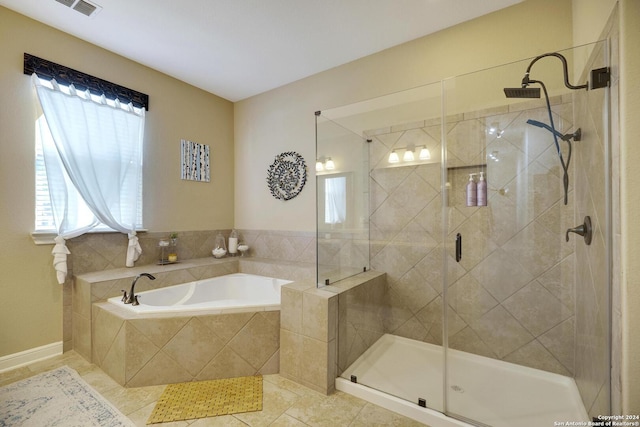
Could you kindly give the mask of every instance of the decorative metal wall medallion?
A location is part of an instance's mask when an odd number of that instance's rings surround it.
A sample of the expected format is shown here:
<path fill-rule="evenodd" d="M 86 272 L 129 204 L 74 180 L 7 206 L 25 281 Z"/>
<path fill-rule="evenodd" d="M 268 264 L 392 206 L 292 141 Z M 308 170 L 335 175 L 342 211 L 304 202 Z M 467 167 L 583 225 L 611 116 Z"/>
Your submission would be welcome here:
<path fill-rule="evenodd" d="M 271 193 L 276 199 L 285 200 L 289 200 L 295 197 L 300 193 L 306 182 L 307 177 L 306 166 L 304 159 L 301 155 L 295 152 L 284 152 L 274 157 L 276 158 L 269 168 L 267 178 L 267 182 Z"/>

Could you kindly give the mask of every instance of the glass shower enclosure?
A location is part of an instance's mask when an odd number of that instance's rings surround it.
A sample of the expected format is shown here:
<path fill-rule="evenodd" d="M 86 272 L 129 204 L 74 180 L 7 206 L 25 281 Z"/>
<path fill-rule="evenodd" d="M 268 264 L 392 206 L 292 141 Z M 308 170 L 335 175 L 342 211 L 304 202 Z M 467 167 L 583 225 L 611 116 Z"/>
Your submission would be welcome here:
<path fill-rule="evenodd" d="M 506 98 L 504 88 L 519 88 L 532 58 L 362 102 L 317 113 L 317 152 L 320 165 L 330 156 L 335 169 L 318 170 L 318 286 L 326 286 L 369 269 L 386 273 L 385 303 L 357 308 L 376 314 L 349 317 L 351 323 L 338 329 L 353 331 L 357 339 L 338 351 L 338 374 L 347 381 L 357 380 L 358 385 L 477 426 L 527 426 L 552 425 L 556 421 L 586 421 L 610 411 L 610 170 L 608 88 L 569 89 L 564 85 L 562 61 L 557 54 L 534 61 L 529 79 L 544 82 L 539 98 Z M 569 80 L 577 86 L 592 79 L 591 72 L 609 66 L 606 41 L 557 52 L 567 61 Z M 383 332 L 375 336 L 368 335 L 358 322 L 374 318 Z M 472 199 L 469 186 L 475 188 L 476 198 Z"/>

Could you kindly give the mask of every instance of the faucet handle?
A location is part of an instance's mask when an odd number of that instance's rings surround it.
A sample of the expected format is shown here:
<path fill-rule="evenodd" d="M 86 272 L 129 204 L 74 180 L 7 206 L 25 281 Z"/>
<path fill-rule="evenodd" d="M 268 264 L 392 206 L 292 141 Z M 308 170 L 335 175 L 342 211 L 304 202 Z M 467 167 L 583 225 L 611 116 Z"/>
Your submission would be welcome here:
<path fill-rule="evenodd" d="M 138 298 L 140 296 L 136 295 L 133 298 L 133 300 L 132 305 L 134 306 L 138 306 L 140 304 Z"/>
<path fill-rule="evenodd" d="M 122 289 L 121 292 L 123 292 L 123 296 L 121 300 L 122 302 L 126 302 L 127 298 L 128 300 L 128 295 L 126 291 L 127 290 Z"/>
<path fill-rule="evenodd" d="M 593 232 L 590 216 L 584 216 L 584 223 L 574 228 L 569 228 L 566 232 L 566 241 L 569 242 L 569 233 L 574 233 L 584 237 L 585 244 L 590 246 Z"/>

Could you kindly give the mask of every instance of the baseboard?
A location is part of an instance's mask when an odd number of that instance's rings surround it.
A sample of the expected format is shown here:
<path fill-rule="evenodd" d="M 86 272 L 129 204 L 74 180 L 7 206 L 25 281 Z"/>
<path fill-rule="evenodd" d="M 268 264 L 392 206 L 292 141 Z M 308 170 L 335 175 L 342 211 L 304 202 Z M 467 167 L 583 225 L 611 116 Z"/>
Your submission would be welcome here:
<path fill-rule="evenodd" d="M 35 362 L 49 358 L 63 353 L 63 343 L 60 341 L 20 352 L 0 357 L 0 373 L 26 365 Z"/>

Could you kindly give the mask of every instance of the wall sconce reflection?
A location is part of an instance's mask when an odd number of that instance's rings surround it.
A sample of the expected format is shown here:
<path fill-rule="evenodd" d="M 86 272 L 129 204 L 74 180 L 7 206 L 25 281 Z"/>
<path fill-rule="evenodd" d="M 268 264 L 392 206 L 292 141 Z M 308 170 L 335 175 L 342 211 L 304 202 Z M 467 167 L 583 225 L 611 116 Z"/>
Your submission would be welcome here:
<path fill-rule="evenodd" d="M 414 152 L 418 149 L 420 150 L 418 156 L 418 160 L 430 160 L 431 158 L 430 152 L 426 145 L 417 147 L 413 145 L 410 145 L 406 147 L 397 148 L 391 151 L 388 158 L 388 163 L 394 164 L 396 163 L 400 163 L 400 159 L 398 151 L 404 151 L 402 158 L 402 162 L 412 162 L 416 161 Z"/>
<path fill-rule="evenodd" d="M 390 154 L 388 160 L 389 163 L 398 163 L 400 160 L 398 155 L 394 149 Z"/>
<path fill-rule="evenodd" d="M 422 160 L 427 160 L 431 159 L 431 157 L 430 152 L 426 146 L 423 146 L 420 151 L 419 155 L 419 159 Z"/>
<path fill-rule="evenodd" d="M 404 154 L 403 157 L 403 161 L 406 162 L 411 162 L 415 160 L 413 150 L 407 149 Z"/>
<path fill-rule="evenodd" d="M 320 172 L 325 170 L 330 171 L 335 169 L 335 164 L 331 157 L 327 157 L 323 156 L 319 158 L 318 158 L 316 162 L 316 172 Z"/>

